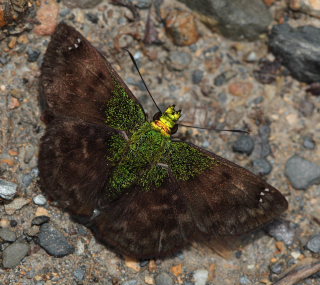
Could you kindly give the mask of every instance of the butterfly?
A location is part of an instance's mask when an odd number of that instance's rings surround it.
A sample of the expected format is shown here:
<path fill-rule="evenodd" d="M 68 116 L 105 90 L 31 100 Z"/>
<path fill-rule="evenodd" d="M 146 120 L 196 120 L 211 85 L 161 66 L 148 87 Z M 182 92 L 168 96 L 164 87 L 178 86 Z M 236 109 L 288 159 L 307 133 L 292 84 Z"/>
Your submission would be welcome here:
<path fill-rule="evenodd" d="M 164 112 L 158 112 L 150 122 L 141 105 L 120 77 L 101 53 L 75 29 L 62 22 L 57 27 L 50 41 L 41 67 L 40 86 L 40 104 L 43 110 L 42 117 L 46 124 L 46 131 L 41 140 L 39 155 L 40 186 L 49 198 L 55 201 L 76 219 L 89 227 L 97 239 L 119 254 L 139 259 L 160 258 L 172 255 L 195 243 L 205 243 L 250 232 L 266 224 L 286 210 L 288 205 L 286 200 L 280 192 L 262 179 L 245 169 L 213 153 L 189 143 L 172 139 L 172 135 L 177 129 L 181 111 L 170 105 Z"/>

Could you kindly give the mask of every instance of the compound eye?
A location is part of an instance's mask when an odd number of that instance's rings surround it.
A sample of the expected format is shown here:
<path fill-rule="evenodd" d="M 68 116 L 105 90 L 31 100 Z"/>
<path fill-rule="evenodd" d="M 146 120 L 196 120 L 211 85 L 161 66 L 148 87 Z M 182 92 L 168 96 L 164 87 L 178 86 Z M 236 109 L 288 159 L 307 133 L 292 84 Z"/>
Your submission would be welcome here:
<path fill-rule="evenodd" d="M 161 112 L 157 112 L 153 117 L 153 121 L 159 120 L 162 115 L 162 113 Z"/>
<path fill-rule="evenodd" d="M 171 129 L 171 134 L 175 134 L 178 130 L 178 124 L 174 124 L 176 125 Z"/>

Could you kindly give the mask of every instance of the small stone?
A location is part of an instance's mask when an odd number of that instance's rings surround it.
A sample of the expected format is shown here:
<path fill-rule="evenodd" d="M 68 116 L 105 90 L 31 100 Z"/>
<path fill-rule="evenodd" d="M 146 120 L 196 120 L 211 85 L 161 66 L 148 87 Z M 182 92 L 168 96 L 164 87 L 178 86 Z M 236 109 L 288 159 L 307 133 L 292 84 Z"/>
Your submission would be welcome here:
<path fill-rule="evenodd" d="M 290 8 L 293 10 L 302 12 L 318 18 L 320 18 L 320 6 L 318 1 L 308 0 L 290 0 Z"/>
<path fill-rule="evenodd" d="M 4 228 L 0 228 L 0 241 L 3 240 L 1 241 L 14 242 L 16 240 L 16 236 L 15 232 L 12 231 L 8 229 Z"/>
<path fill-rule="evenodd" d="M 99 20 L 98 15 L 95 13 L 87 13 L 86 16 L 89 21 L 95 24 L 97 24 Z"/>
<path fill-rule="evenodd" d="M 38 207 L 36 211 L 35 216 L 47 216 L 49 217 L 50 215 L 48 211 L 48 210 L 43 207 Z"/>
<path fill-rule="evenodd" d="M 17 222 L 16 220 L 10 220 L 10 226 L 12 227 L 16 227 L 18 223 Z M 0 224 L 0 226 L 1 226 L 1 225 Z"/>
<path fill-rule="evenodd" d="M 201 81 L 203 77 L 204 72 L 201 70 L 197 69 L 193 71 L 192 74 L 192 80 L 193 84 L 199 84 Z"/>
<path fill-rule="evenodd" d="M 12 200 L 14 197 L 17 191 L 17 184 L 1 179 L 0 180 L 0 197 L 6 200 Z"/>
<path fill-rule="evenodd" d="M 304 136 L 303 146 L 307 149 L 314 150 L 315 148 L 315 142 L 312 137 L 308 136 L 306 136 L 305 138 Z"/>
<path fill-rule="evenodd" d="M 122 285 L 137 285 L 138 283 L 138 281 L 136 280 L 129 280 L 124 282 L 123 281 Z"/>
<path fill-rule="evenodd" d="M 171 38 L 175 45 L 180 46 L 189 46 L 197 42 L 200 36 L 199 33 L 196 22 L 195 17 L 192 13 L 176 8 L 169 8 L 164 12 L 166 13 L 165 22 L 166 31 L 170 38 Z"/>
<path fill-rule="evenodd" d="M 240 285 L 251 285 L 252 283 L 249 278 L 245 275 L 243 275 L 241 276 L 239 282 L 240 280 Z"/>
<path fill-rule="evenodd" d="M 28 164 L 34 156 L 35 152 L 35 147 L 33 145 L 29 144 L 25 147 L 24 159 L 24 163 Z"/>
<path fill-rule="evenodd" d="M 33 217 L 31 224 L 34 225 L 40 226 L 41 225 L 45 223 L 48 223 L 50 221 L 50 217 L 46 216 L 38 216 L 34 218 Z"/>
<path fill-rule="evenodd" d="M 41 5 L 39 9 L 37 11 L 37 19 L 40 23 L 41 24 L 35 26 L 34 31 L 37 35 L 41 35 L 42 36 L 46 35 L 50 35 L 54 32 L 57 25 L 58 18 L 59 12 L 59 4 L 54 0 L 47 0 L 45 1 L 41 1 Z"/>
<path fill-rule="evenodd" d="M 28 62 L 36 62 L 40 55 L 41 54 L 39 50 L 35 49 L 36 50 L 30 49 L 28 49 L 27 51 L 28 59 L 27 57 Z"/>
<path fill-rule="evenodd" d="M 127 267 L 132 269 L 137 272 L 140 271 L 140 266 L 138 261 L 129 257 L 125 257 L 125 264 Z"/>
<path fill-rule="evenodd" d="M 144 260 L 140 261 L 140 265 L 139 263 L 140 267 L 144 267 L 148 265 L 149 261 L 150 260 Z"/>
<path fill-rule="evenodd" d="M 7 219 L 0 219 L 0 227 L 5 228 L 9 227 L 10 225 L 10 221 Z"/>
<path fill-rule="evenodd" d="M 67 7 L 72 8 L 80 8 L 85 9 L 92 8 L 96 6 L 103 1 L 101 0 L 63 0 L 63 2 Z"/>
<path fill-rule="evenodd" d="M 32 226 L 25 231 L 23 232 L 30 237 L 34 237 L 38 235 L 39 231 L 39 227 L 37 226 Z"/>
<path fill-rule="evenodd" d="M 85 277 L 86 270 L 85 266 L 82 266 L 80 267 L 74 271 L 74 277 L 79 281 L 83 281 Z"/>
<path fill-rule="evenodd" d="M 154 260 L 150 260 L 149 263 L 149 264 L 148 268 L 150 272 L 155 272 L 157 269 L 157 265 L 155 261 Z"/>
<path fill-rule="evenodd" d="M 46 198 L 41 194 L 38 195 L 34 197 L 33 198 L 33 202 L 37 205 L 42 206 L 46 204 L 47 202 Z"/>
<path fill-rule="evenodd" d="M 249 155 L 251 154 L 254 148 L 254 140 L 248 135 L 241 135 L 234 143 L 232 147 L 232 148 L 234 152 L 243 153 Z"/>
<path fill-rule="evenodd" d="M 152 276 L 147 275 L 146 277 L 145 275 L 145 280 L 144 278 L 145 283 L 149 285 L 153 285 L 154 284 L 154 280 Z"/>
<path fill-rule="evenodd" d="M 229 93 L 234 96 L 245 97 L 251 95 L 252 89 L 253 89 L 253 85 L 249 82 L 232 82 L 228 87 Z"/>
<path fill-rule="evenodd" d="M 280 262 L 277 262 L 271 265 L 270 268 L 272 272 L 272 273 L 277 274 L 279 274 L 283 272 L 285 265 L 283 261 L 278 261 Z"/>
<path fill-rule="evenodd" d="M 295 228 L 289 222 L 285 221 L 276 221 L 272 223 L 267 227 L 268 234 L 273 237 L 278 241 L 282 241 L 288 246 L 292 245 L 294 241 L 295 235 Z"/>
<path fill-rule="evenodd" d="M 185 52 L 179 51 L 171 51 L 169 55 L 169 64 L 172 69 L 178 71 L 182 71 L 186 69 L 191 63 L 192 62 L 192 58 L 190 54 Z"/>
<path fill-rule="evenodd" d="M 164 272 L 163 272 L 159 274 L 155 277 L 155 281 L 156 285 L 172 285 L 174 284 L 173 280 L 169 274 Z"/>
<path fill-rule="evenodd" d="M 306 98 L 302 100 L 301 100 L 299 104 L 299 110 L 303 116 L 308 117 L 312 116 L 313 113 L 315 109 L 315 105 L 307 99 Z"/>
<path fill-rule="evenodd" d="M 258 59 L 257 55 L 254 51 L 250 51 L 245 57 L 245 61 L 250 62 L 256 62 Z"/>
<path fill-rule="evenodd" d="M 308 250 L 309 250 L 314 253 L 320 253 L 320 234 L 316 234 L 318 235 L 313 236 L 308 242 L 306 246 Z"/>
<path fill-rule="evenodd" d="M 4 205 L 5 211 L 8 215 L 12 215 L 13 214 L 18 210 L 19 210 L 26 205 L 29 204 L 30 200 L 23 198 L 15 198 L 11 203 L 7 204 Z"/>
<path fill-rule="evenodd" d="M 264 158 L 260 158 L 262 159 L 255 159 L 253 162 L 253 169 L 255 174 L 266 175 L 270 174 L 272 170 L 272 166 L 270 162 L 266 159 Z"/>
<path fill-rule="evenodd" d="M 285 175 L 287 176 L 294 188 L 304 190 L 310 187 L 311 185 L 320 183 L 320 166 L 301 157 L 297 155 L 294 155 L 287 161 L 285 169 Z"/>
<path fill-rule="evenodd" d="M 198 269 L 200 270 L 196 270 L 193 274 L 193 276 L 195 283 L 195 285 L 206 285 L 206 283 L 208 279 L 208 275 L 209 275 L 208 271 L 203 269 Z"/>
<path fill-rule="evenodd" d="M 51 255 L 57 257 L 62 257 L 70 254 L 74 252 L 74 247 L 68 243 L 68 242 L 64 235 L 50 224 L 46 223 L 41 225 L 40 229 L 40 233 L 38 237 L 39 239 L 39 245 L 43 248 Z"/>
<path fill-rule="evenodd" d="M 292 251 L 291 254 L 292 257 L 297 260 L 301 255 L 301 252 L 299 251 Z"/>
<path fill-rule="evenodd" d="M 132 3 L 132 4 L 140 9 L 147 9 L 151 6 L 152 0 L 129 0 L 127 1 Z"/>
<path fill-rule="evenodd" d="M 238 74 L 232 70 L 228 70 L 220 74 L 216 77 L 215 76 L 214 82 L 215 86 L 221 86 L 227 83 L 228 82 Z"/>
<path fill-rule="evenodd" d="M 25 243 L 19 242 L 15 242 L 4 249 L 3 254 L 3 267 L 6 268 L 13 268 L 19 264 L 22 259 L 26 256 L 29 250 L 29 245 Z"/>
<path fill-rule="evenodd" d="M 171 268 L 171 272 L 176 276 L 178 276 L 182 274 L 183 272 L 183 265 L 181 264 L 177 264 L 179 265 L 173 266 Z"/>

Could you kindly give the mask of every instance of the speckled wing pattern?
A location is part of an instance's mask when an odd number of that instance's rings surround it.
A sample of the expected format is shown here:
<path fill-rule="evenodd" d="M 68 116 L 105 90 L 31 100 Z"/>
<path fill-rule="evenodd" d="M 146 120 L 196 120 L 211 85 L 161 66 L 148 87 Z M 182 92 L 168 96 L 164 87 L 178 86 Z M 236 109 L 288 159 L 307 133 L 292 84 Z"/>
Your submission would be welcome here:
<path fill-rule="evenodd" d="M 139 186 L 133 186 L 115 200 L 109 201 L 104 193 L 114 166 L 105 159 L 110 155 L 108 147 L 113 136 L 121 134 L 119 130 L 105 125 L 105 104 L 111 99 L 115 81 L 120 83 L 130 98 L 139 104 L 128 88 L 103 56 L 75 29 L 61 22 L 50 42 L 41 68 L 40 89 L 40 101 L 44 111 L 44 119 L 47 125 L 46 132 L 41 141 L 39 157 L 40 183 L 43 190 L 50 198 L 58 202 L 61 207 L 68 211 L 79 221 L 91 228 L 97 238 L 118 253 L 140 259 L 165 257 L 187 247 L 195 242 L 206 242 L 227 236 L 238 235 L 251 231 L 265 224 L 283 212 L 287 207 L 287 202 L 280 192 L 260 178 L 243 168 L 216 155 L 191 145 L 217 162 L 202 173 L 186 181 L 176 179 L 171 171 L 160 187 L 151 191 L 145 191 Z"/>

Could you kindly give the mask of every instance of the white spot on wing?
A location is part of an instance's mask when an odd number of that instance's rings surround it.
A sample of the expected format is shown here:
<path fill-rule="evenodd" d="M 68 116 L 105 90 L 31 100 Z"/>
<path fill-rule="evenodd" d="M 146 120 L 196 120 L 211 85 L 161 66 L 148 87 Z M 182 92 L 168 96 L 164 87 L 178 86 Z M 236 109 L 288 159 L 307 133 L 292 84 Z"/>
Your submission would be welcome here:
<path fill-rule="evenodd" d="M 79 38 L 77 38 L 77 42 L 80 43 L 81 41 L 81 39 Z"/>
<path fill-rule="evenodd" d="M 262 197 L 261 199 L 260 197 L 259 202 L 262 203 L 263 201 Z"/>
<path fill-rule="evenodd" d="M 267 188 L 263 191 L 268 192 L 270 191 L 269 188 Z"/>
<path fill-rule="evenodd" d="M 74 47 L 77 48 L 80 46 L 78 44 L 74 44 Z"/>

